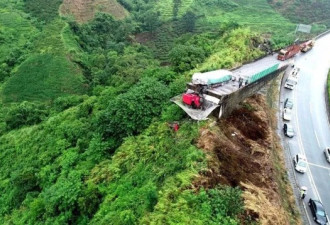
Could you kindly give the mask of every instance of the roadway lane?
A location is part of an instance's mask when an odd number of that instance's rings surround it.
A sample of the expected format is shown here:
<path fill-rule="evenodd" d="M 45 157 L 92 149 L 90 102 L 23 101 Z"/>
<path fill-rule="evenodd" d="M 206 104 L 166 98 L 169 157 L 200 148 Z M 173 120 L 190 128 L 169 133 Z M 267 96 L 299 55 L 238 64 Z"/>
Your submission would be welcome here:
<path fill-rule="evenodd" d="M 298 84 L 294 90 L 290 90 L 281 88 L 281 103 L 288 97 L 293 98 L 294 104 L 292 124 L 297 134 L 294 138 L 290 140 L 286 137 L 292 156 L 300 152 L 305 155 L 309 164 L 309 170 L 304 174 L 295 173 L 300 186 L 307 186 L 309 190 L 304 201 L 305 205 L 310 197 L 320 199 L 324 205 L 328 215 L 330 215 L 330 165 L 324 158 L 323 151 L 326 146 L 330 146 L 330 127 L 327 115 L 325 101 L 325 89 L 327 74 L 330 67 L 330 35 L 326 35 L 317 41 L 315 47 L 309 52 L 304 54 L 302 53 L 295 57 L 295 65 L 301 69 L 300 71 Z M 308 214 L 311 220 L 310 209 L 307 207 Z"/>

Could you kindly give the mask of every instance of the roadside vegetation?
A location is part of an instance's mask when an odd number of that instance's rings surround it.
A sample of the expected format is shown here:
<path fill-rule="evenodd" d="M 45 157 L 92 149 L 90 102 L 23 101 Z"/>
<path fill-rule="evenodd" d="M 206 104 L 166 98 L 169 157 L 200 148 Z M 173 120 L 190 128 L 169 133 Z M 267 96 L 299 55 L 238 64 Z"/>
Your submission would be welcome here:
<path fill-rule="evenodd" d="M 252 183 L 248 183 L 243 174 L 233 180 L 229 180 L 239 169 L 231 167 L 226 171 L 226 162 L 220 160 L 213 164 L 210 155 L 200 143 L 203 129 L 213 129 L 209 122 L 197 124 L 188 119 L 180 108 L 170 103 L 169 98 L 183 92 L 186 83 L 194 72 L 235 67 L 266 54 L 258 47 L 269 40 L 274 50 L 293 41 L 295 24 L 289 19 L 279 14 L 265 1 L 222 0 L 218 1 L 186 0 L 147 1 L 141 0 L 95 1 L 92 5 L 90 1 L 0 0 L 0 201 L 0 224 L 255 224 L 274 215 L 254 210 L 247 200 L 256 196 L 267 200 L 265 207 L 272 202 L 280 204 L 280 199 L 269 199 L 269 192 Z M 214 165 L 223 168 L 224 173 L 214 173 L 224 178 L 211 184 L 202 180 L 212 178 L 210 168 Z M 254 149 L 257 155 L 264 154 L 268 144 Z M 179 120 L 180 126 L 179 132 L 174 132 L 170 125 Z M 286 214 L 279 218 L 279 222 L 288 221 Z M 284 212 L 280 206 L 271 210 Z M 322 30 L 325 25 L 319 25 L 317 31 Z M 284 188 L 271 193 L 285 192 Z M 226 126 L 222 120 L 220 127 Z M 240 122 L 232 120 L 227 123 Z M 292 223 L 297 221 L 295 216 Z"/>

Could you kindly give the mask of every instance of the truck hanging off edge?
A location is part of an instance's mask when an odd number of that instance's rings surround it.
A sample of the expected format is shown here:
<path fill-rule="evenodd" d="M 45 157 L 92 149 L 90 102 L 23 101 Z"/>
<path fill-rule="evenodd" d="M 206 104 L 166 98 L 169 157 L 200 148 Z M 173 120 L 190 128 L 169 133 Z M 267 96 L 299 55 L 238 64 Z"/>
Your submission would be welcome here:
<path fill-rule="evenodd" d="M 182 96 L 182 102 L 187 105 L 195 109 L 198 109 L 203 108 L 204 99 L 203 95 L 205 90 L 209 88 L 214 87 L 220 86 L 228 82 L 232 79 L 232 72 L 231 72 L 227 70 L 221 70 L 223 69 L 219 70 L 202 73 L 197 73 L 193 74 L 192 79 L 192 83 L 188 83 L 191 88 L 192 86 L 194 91 L 185 93 Z"/>
<path fill-rule="evenodd" d="M 301 51 L 304 52 L 306 52 L 312 49 L 314 45 L 315 41 L 313 40 L 309 40 L 301 43 L 300 44 L 296 43 L 290 46 L 285 49 L 281 49 L 278 55 L 278 60 L 279 60 L 283 61 L 288 59 L 294 56 Z"/>

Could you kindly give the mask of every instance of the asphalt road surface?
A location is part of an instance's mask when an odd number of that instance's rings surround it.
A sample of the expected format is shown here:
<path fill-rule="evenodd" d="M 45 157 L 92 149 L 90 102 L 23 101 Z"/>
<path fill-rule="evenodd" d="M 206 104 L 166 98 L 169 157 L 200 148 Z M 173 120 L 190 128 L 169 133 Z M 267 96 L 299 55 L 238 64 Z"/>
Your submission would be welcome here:
<path fill-rule="evenodd" d="M 294 90 L 286 89 L 281 86 L 281 112 L 283 109 L 283 104 L 286 98 L 292 98 L 294 103 L 292 119 L 289 123 L 292 124 L 296 134 L 292 139 L 284 138 L 290 149 L 291 157 L 298 153 L 305 155 L 308 162 L 308 169 L 306 173 L 302 174 L 295 172 L 296 178 L 299 186 L 306 186 L 308 189 L 306 197 L 303 202 L 310 224 L 314 224 L 313 219 L 308 204 L 309 198 L 317 199 L 322 202 L 329 217 L 330 214 L 330 164 L 325 159 L 323 151 L 326 146 L 330 146 L 330 126 L 327 114 L 325 97 L 326 91 L 326 84 L 327 74 L 330 67 L 330 34 L 317 40 L 313 49 L 306 53 L 301 53 L 294 58 L 294 62 L 295 66 L 300 68 L 298 83 Z M 283 122 L 279 124 L 283 126 Z"/>

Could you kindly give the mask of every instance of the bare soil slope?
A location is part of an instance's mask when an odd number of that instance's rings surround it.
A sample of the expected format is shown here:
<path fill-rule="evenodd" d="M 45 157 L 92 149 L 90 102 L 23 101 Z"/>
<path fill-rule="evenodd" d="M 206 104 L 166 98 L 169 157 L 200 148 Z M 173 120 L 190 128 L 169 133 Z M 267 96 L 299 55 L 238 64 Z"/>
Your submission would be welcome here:
<path fill-rule="evenodd" d="M 103 12 L 111 14 L 114 18 L 118 19 L 122 19 L 126 17 L 129 13 L 115 0 L 64 0 L 60 8 L 60 11 L 62 15 L 73 15 L 78 22 L 83 23 L 93 19 L 96 12 Z"/>
<path fill-rule="evenodd" d="M 230 117 L 213 124 L 206 128 L 202 129 L 198 144 L 200 148 L 204 149 L 207 154 L 210 169 L 197 179 L 194 185 L 196 189 L 201 186 L 209 188 L 213 187 L 220 183 L 235 186 L 239 186 L 244 190 L 243 197 L 245 201 L 246 213 L 261 224 L 276 224 L 280 225 L 291 224 L 300 224 L 299 215 L 295 209 L 293 196 L 291 187 L 288 183 L 282 157 L 282 153 L 278 143 L 276 134 L 272 130 L 270 123 L 271 117 L 267 111 L 264 97 L 256 95 L 246 101 L 241 108 L 233 112 Z"/>

